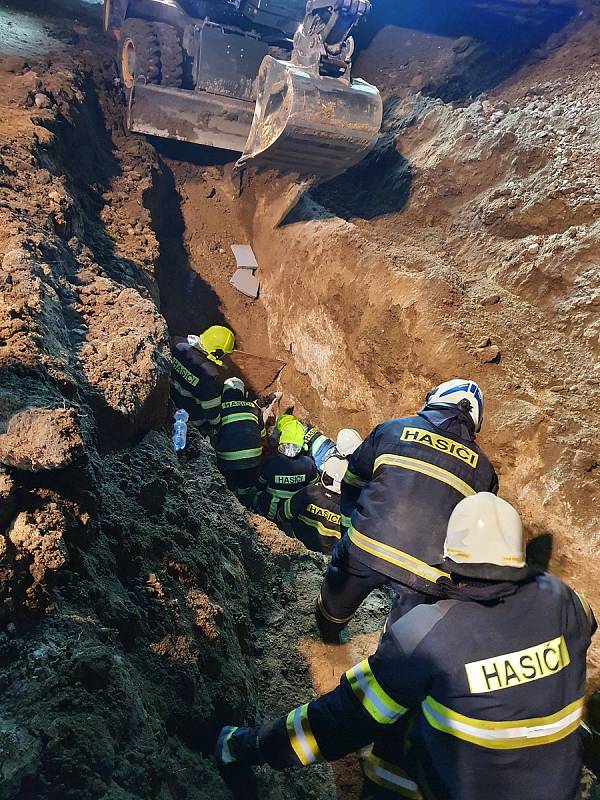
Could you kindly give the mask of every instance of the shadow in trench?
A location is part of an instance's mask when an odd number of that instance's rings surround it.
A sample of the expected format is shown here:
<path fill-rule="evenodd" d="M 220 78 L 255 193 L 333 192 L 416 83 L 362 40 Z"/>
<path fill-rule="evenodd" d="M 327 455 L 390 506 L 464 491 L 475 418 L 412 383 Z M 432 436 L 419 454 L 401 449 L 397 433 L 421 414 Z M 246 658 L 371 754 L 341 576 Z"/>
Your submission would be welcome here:
<path fill-rule="evenodd" d="M 151 223 L 160 247 L 160 254 L 156 267 L 156 277 L 160 293 L 160 311 L 166 319 L 171 336 L 184 336 L 190 333 L 199 333 L 211 324 L 230 325 L 223 313 L 219 297 L 191 266 L 184 244 L 185 224 L 173 174 L 167 164 L 161 160 L 161 173 L 155 176 L 154 188 L 144 200 L 151 215 Z"/>
<path fill-rule="evenodd" d="M 576 3 L 536 4 L 521 0 L 510 2 L 503 0 L 494 3 L 480 2 L 476 0 L 403 0 L 402 4 L 394 0 L 380 0 L 374 4 L 373 12 L 363 27 L 358 29 L 356 37 L 359 55 L 372 46 L 375 36 L 385 26 L 395 26 L 402 29 L 456 40 L 453 50 L 453 61 L 439 74 L 434 74 L 422 90 L 425 95 L 440 98 L 447 102 L 461 102 L 483 91 L 491 89 L 516 71 L 544 45 L 559 46 L 562 42 L 562 30 L 577 12 Z M 399 47 L 396 59 L 399 65 L 411 57 L 411 52 Z"/>

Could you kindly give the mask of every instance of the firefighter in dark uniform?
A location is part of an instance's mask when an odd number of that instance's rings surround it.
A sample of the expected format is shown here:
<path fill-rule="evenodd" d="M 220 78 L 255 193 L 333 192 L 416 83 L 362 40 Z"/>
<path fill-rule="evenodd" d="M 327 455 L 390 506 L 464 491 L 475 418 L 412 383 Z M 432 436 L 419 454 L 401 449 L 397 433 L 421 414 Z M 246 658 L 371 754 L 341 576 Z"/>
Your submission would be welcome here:
<path fill-rule="evenodd" d="M 289 530 L 309 549 L 329 555 L 334 545 L 341 539 L 340 518 L 340 495 L 341 481 L 346 471 L 347 463 L 344 459 L 332 456 L 324 462 L 320 480 L 306 487 L 286 500 L 280 510 L 280 524 L 285 531 Z"/>
<path fill-rule="evenodd" d="M 255 509 L 261 514 L 274 522 L 280 512 L 280 506 L 297 492 L 316 480 L 317 472 L 314 462 L 306 455 L 302 454 L 304 438 L 304 429 L 300 422 L 293 420 L 283 427 L 279 436 L 278 452 L 265 460 L 261 467 L 258 486 L 258 492 L 254 504 Z"/>
<path fill-rule="evenodd" d="M 470 381 L 454 379 L 442 384 L 427 395 L 425 404 L 417 416 L 389 421 L 376 427 L 351 457 L 348 470 L 342 484 L 341 501 L 342 526 L 348 531 L 334 550 L 316 605 L 317 624 L 324 640 L 333 643 L 343 642 L 346 625 L 369 592 L 385 584 L 391 585 L 396 595 L 392 612 L 395 618 L 421 602 L 429 602 L 440 595 L 435 583 L 445 573 L 434 565 L 439 562 L 448 518 L 461 498 L 483 491 L 497 492 L 498 482 L 493 467 L 474 441 L 483 418 L 483 398 L 477 385 Z"/>
<path fill-rule="evenodd" d="M 437 800 L 578 800 L 582 758 L 579 728 L 586 685 L 586 655 L 596 623 L 587 602 L 553 576 L 526 567 L 521 518 L 510 504 L 487 492 L 462 499 L 450 517 L 444 551 L 444 569 L 451 577 L 441 580 L 447 599 L 418 606 L 386 628 L 375 654 L 348 670 L 335 690 L 295 709 L 281 719 L 255 728 L 223 728 L 216 744 L 219 763 L 268 764 L 277 769 L 335 760 L 372 742 L 376 744 L 364 763 L 368 798 L 404 798 Z"/>
<path fill-rule="evenodd" d="M 225 477 L 228 486 L 246 506 L 250 503 L 258 482 L 263 447 L 262 442 L 266 435 L 261 411 L 256 404 L 247 397 L 244 383 L 240 378 L 232 377 L 224 382 L 220 412 L 220 426 L 214 443 L 218 467 Z"/>
<path fill-rule="evenodd" d="M 192 336 L 176 341 L 171 350 L 171 398 L 178 409 L 184 409 L 189 413 L 190 422 L 200 427 L 207 424 L 210 431 L 214 431 L 219 424 L 222 387 L 226 374 L 222 358 L 234 351 L 235 339 L 231 330 L 222 326 L 211 326 L 198 337 Z"/>

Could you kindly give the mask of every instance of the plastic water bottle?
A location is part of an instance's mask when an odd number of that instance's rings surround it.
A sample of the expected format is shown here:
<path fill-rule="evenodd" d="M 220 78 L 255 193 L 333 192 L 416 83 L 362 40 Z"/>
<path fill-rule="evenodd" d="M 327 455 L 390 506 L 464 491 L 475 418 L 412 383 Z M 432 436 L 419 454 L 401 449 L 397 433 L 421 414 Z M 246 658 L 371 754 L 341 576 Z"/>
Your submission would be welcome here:
<path fill-rule="evenodd" d="M 183 409 L 180 409 L 175 412 L 174 422 L 172 430 L 172 437 L 173 447 L 176 452 L 184 449 L 186 445 L 187 431 L 187 424 L 189 417 L 188 412 Z"/>

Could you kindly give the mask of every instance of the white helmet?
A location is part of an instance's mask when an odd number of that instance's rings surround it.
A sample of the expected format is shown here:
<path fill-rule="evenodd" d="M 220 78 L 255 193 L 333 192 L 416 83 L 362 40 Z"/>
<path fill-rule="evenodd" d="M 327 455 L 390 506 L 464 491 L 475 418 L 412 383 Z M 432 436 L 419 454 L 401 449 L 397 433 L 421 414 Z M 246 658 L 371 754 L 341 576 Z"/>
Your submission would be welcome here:
<path fill-rule="evenodd" d="M 341 456 L 346 457 L 352 455 L 362 442 L 362 438 L 356 430 L 352 429 L 342 429 L 337 433 L 336 444 L 336 449 Z"/>
<path fill-rule="evenodd" d="M 480 430 L 483 419 L 483 394 L 475 382 L 464 379 L 455 378 L 442 383 L 427 394 L 423 408 L 438 407 L 444 408 L 457 407 L 471 417 L 475 426 L 475 433 Z"/>
<path fill-rule="evenodd" d="M 321 481 L 325 487 L 337 493 L 341 493 L 341 483 L 348 466 L 346 459 L 331 456 L 323 463 Z"/>
<path fill-rule="evenodd" d="M 243 394 L 245 394 L 245 386 L 243 381 L 238 377 L 231 377 L 224 381 L 224 389 L 227 388 L 235 389 L 239 391 Z"/>
<path fill-rule="evenodd" d="M 461 500 L 454 509 L 449 519 L 444 547 L 444 556 L 447 560 L 446 565 L 453 572 L 474 577 L 502 579 L 506 568 L 515 568 L 519 570 L 526 566 L 524 540 L 522 522 L 516 509 L 504 500 L 489 492 L 481 492 Z M 489 576 L 480 565 L 492 565 Z"/>

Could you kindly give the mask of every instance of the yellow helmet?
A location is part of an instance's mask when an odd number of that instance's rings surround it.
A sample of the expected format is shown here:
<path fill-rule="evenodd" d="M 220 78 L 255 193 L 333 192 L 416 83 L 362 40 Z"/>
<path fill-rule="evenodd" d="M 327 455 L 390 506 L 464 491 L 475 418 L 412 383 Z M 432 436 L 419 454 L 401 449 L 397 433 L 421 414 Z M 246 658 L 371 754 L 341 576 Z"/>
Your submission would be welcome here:
<path fill-rule="evenodd" d="M 303 425 L 298 420 L 294 419 L 289 421 L 284 426 L 281 432 L 279 440 L 280 445 L 290 444 L 302 448 L 304 441 L 305 432 Z"/>
<path fill-rule="evenodd" d="M 233 352 L 235 345 L 235 338 L 233 333 L 229 328 L 222 326 L 215 325 L 206 329 L 199 337 L 199 343 L 201 348 L 205 353 L 209 359 L 222 366 L 221 359 L 223 355 L 227 355 Z"/>
<path fill-rule="evenodd" d="M 294 415 L 290 414 L 283 414 L 277 418 L 275 428 L 278 433 L 281 433 L 286 426 L 294 422 L 298 422 Z"/>

